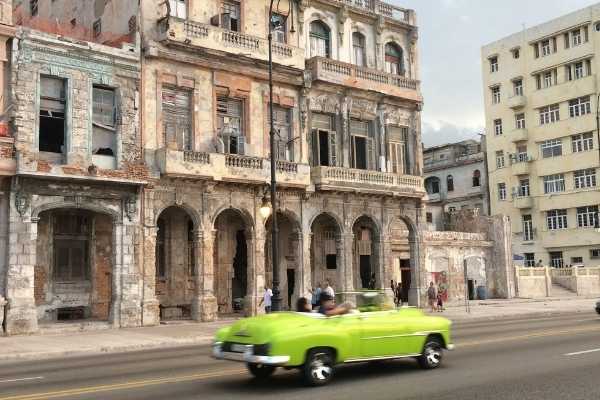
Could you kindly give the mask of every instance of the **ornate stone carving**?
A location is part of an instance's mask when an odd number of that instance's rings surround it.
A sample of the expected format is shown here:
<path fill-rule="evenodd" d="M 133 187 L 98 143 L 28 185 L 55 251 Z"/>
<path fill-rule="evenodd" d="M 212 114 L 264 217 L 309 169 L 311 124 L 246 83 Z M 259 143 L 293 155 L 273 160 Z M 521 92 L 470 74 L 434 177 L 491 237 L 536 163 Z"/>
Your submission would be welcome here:
<path fill-rule="evenodd" d="M 411 116 L 410 112 L 400 109 L 392 109 L 388 108 L 384 113 L 384 120 L 385 124 L 390 125 L 411 126 Z"/>
<path fill-rule="evenodd" d="M 374 102 L 368 100 L 362 99 L 349 98 L 349 101 L 348 101 L 351 114 L 359 115 L 362 117 L 374 117 L 377 113 L 377 104 Z"/>
<path fill-rule="evenodd" d="M 345 4 L 340 7 L 338 14 L 339 27 L 338 31 L 339 35 L 340 46 L 344 44 L 344 34 L 345 28 L 344 30 L 345 23 L 349 17 L 349 12 Z"/>
<path fill-rule="evenodd" d="M 31 201 L 30 195 L 26 193 L 20 191 L 15 194 L 15 207 L 20 216 L 23 216 L 29 208 Z"/>
<path fill-rule="evenodd" d="M 137 196 L 133 195 L 132 195 L 125 198 L 124 203 L 124 210 L 126 215 L 129 220 L 131 222 L 137 213 Z"/>
<path fill-rule="evenodd" d="M 332 113 L 336 114 L 339 113 L 339 104 L 338 100 L 336 96 L 325 94 L 315 96 L 309 96 L 309 106 L 310 110 L 319 112 L 328 113 Z"/>

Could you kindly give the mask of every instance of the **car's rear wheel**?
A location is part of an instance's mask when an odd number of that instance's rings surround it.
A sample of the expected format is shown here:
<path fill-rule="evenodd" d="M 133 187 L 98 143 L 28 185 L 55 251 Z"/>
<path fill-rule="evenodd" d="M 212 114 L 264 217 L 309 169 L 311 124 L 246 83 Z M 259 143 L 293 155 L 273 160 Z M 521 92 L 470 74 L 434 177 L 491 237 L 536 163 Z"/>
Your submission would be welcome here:
<path fill-rule="evenodd" d="M 318 386 L 326 384 L 332 379 L 334 368 L 334 359 L 333 352 L 329 349 L 311 349 L 308 354 L 303 369 L 305 382 L 311 386 Z"/>
<path fill-rule="evenodd" d="M 428 338 L 424 346 L 422 353 L 418 358 L 418 362 L 423 369 L 432 369 L 437 368 L 441 364 L 443 353 L 443 346 L 440 340 L 436 338 Z"/>
<path fill-rule="evenodd" d="M 249 371 L 255 378 L 260 379 L 265 379 L 271 376 L 274 372 L 276 368 L 275 366 L 253 363 L 247 363 L 247 367 Z"/>

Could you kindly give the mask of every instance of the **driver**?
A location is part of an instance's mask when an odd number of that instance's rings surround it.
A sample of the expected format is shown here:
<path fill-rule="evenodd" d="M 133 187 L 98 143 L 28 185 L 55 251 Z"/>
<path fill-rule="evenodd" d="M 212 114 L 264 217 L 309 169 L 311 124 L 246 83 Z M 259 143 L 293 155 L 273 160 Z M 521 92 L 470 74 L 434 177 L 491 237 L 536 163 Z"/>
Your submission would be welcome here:
<path fill-rule="evenodd" d="M 343 304 L 339 306 L 336 306 L 333 297 L 326 293 L 322 293 L 320 299 L 321 305 L 319 308 L 318 312 L 327 316 L 332 316 L 345 314 L 350 312 L 351 307 L 347 304 Z"/>

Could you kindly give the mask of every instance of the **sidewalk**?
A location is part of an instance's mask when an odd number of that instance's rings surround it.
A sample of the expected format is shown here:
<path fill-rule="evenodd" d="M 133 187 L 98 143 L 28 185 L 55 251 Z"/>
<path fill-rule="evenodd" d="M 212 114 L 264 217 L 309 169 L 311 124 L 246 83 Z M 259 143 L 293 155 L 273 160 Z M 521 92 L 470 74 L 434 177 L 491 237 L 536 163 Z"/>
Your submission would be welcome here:
<path fill-rule="evenodd" d="M 190 345 L 206 345 L 211 343 L 214 333 L 219 328 L 235 321 L 230 318 L 208 323 L 182 322 L 153 327 L 91 330 L 81 332 L 76 330 L 69 331 L 63 329 L 63 333 L 46 333 L 42 335 L 0 337 L 0 362 L 22 360 L 43 359 L 70 356 L 125 352 L 139 350 L 157 349 Z M 459 323 L 514 318 L 528 318 L 551 315 L 579 313 L 594 313 L 595 298 L 570 297 L 570 298 L 523 299 L 470 301 L 470 313 L 466 312 L 464 305 L 449 306 L 443 313 L 432 313 L 431 315 L 443 316 Z"/>

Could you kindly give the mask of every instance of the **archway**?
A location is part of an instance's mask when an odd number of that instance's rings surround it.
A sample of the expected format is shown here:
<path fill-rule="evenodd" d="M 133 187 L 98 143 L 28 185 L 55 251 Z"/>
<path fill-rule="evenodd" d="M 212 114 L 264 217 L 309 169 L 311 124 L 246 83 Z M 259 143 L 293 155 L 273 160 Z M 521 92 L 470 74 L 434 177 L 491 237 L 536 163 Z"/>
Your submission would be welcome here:
<path fill-rule="evenodd" d="M 471 255 L 465 257 L 463 263 L 466 263 L 466 289 L 469 299 L 470 300 L 481 299 L 487 296 L 487 279 L 485 258 L 479 255 Z"/>
<path fill-rule="evenodd" d="M 379 270 L 379 248 L 380 236 L 377 228 L 373 220 L 369 217 L 365 216 L 361 216 L 355 222 L 352 229 L 354 234 L 353 257 L 353 265 L 354 287 L 357 289 L 371 289 L 382 288 L 383 284 L 381 274 Z"/>
<path fill-rule="evenodd" d="M 34 274 L 34 295 L 40 323 L 49 322 L 89 319 L 104 321 L 108 321 L 111 313 L 112 301 L 112 282 L 115 248 L 113 240 L 113 219 L 111 215 L 81 209 L 57 208 L 40 212 L 37 228 L 36 259 Z"/>
<path fill-rule="evenodd" d="M 175 206 L 171 206 L 162 211 L 157 220 L 157 230 L 155 261 L 156 265 L 156 296 L 159 302 L 161 320 L 186 319 L 191 318 L 192 303 L 196 293 L 195 278 L 197 271 L 197 252 L 194 233 L 196 228 L 190 215 L 182 208 Z"/>
<path fill-rule="evenodd" d="M 327 280 L 336 291 L 342 290 L 343 286 L 342 276 L 343 272 L 341 262 L 343 249 L 341 245 L 341 230 L 340 226 L 334 217 L 328 214 L 324 213 L 317 216 L 312 223 L 311 228 L 312 239 L 310 246 L 312 288 L 315 288 Z"/>
<path fill-rule="evenodd" d="M 222 314 L 238 313 L 244 311 L 246 297 L 249 293 L 248 287 L 249 277 L 249 251 L 253 251 L 249 247 L 248 242 L 251 238 L 251 227 L 245 221 L 240 211 L 233 209 L 226 209 L 219 214 L 215 221 L 216 237 L 214 248 L 214 290 L 217 300 L 218 312 Z"/>
<path fill-rule="evenodd" d="M 392 267 L 390 279 L 391 279 L 401 286 L 400 290 L 402 303 L 416 306 L 419 305 L 419 297 L 418 292 L 421 286 L 420 280 L 418 256 L 418 247 L 417 234 L 411 224 L 400 217 L 394 217 L 389 226 L 389 233 L 391 241 L 391 256 L 392 260 L 389 263 Z"/>

